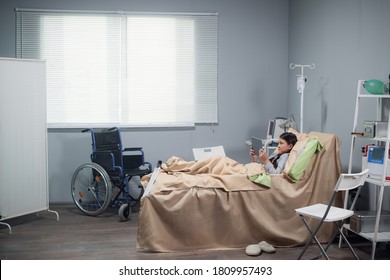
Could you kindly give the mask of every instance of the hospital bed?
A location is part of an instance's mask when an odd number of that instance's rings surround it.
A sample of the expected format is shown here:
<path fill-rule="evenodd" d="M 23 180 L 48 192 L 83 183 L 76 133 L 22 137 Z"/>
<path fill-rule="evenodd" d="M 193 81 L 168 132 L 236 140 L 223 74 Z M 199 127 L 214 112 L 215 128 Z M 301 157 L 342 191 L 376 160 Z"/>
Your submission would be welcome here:
<path fill-rule="evenodd" d="M 316 132 L 301 134 L 296 132 L 298 141 L 291 152 L 283 174 L 270 175 L 270 185 L 266 186 L 248 179 L 251 175 L 263 174 L 262 166 L 256 163 L 241 164 L 227 157 L 216 157 L 195 161 L 186 161 L 175 156 L 163 163 L 148 195 L 142 198 L 138 224 L 137 250 L 163 252 L 243 248 L 249 244 L 257 243 L 264 240 L 277 247 L 289 247 L 304 244 L 309 237 L 307 230 L 293 209 L 315 203 L 326 203 L 341 172 L 341 162 L 339 154 L 340 142 L 336 135 Z M 320 148 L 313 152 L 300 174 L 292 174 L 291 171 L 312 138 L 316 139 Z M 318 236 L 322 241 L 328 239 L 334 229 L 331 225 L 322 230 Z M 150 175 L 142 177 L 142 183 L 145 187 L 149 183 Z M 341 205 L 341 198 L 336 202 Z"/>

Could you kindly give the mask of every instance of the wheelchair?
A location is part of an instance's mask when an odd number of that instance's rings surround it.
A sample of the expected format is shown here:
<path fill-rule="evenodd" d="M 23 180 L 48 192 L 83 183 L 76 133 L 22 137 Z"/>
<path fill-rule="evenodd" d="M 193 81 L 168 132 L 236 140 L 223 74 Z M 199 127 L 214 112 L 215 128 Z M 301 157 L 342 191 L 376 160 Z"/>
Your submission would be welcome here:
<path fill-rule="evenodd" d="M 92 139 L 92 147 L 91 162 L 83 164 L 76 169 L 72 177 L 71 186 L 71 192 L 72 198 L 77 207 L 85 214 L 91 216 L 97 216 L 105 212 L 108 207 L 119 207 L 118 214 L 121 222 L 128 220 L 131 213 L 131 207 L 140 201 L 144 191 L 141 185 L 137 184 L 140 190 L 138 195 L 134 197 L 130 192 L 130 182 L 132 178 L 137 176 L 141 177 L 152 172 L 152 165 L 144 160 L 144 153 L 142 147 L 122 148 L 120 130 L 116 127 L 111 127 L 113 128 L 96 130 L 90 128 L 82 130 L 82 132 L 90 132 Z"/>

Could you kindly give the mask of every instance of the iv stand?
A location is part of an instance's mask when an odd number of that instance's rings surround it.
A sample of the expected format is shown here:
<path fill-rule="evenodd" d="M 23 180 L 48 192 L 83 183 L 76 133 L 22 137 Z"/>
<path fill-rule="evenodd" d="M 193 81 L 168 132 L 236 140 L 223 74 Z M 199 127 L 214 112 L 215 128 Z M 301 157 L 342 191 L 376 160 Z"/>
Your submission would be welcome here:
<path fill-rule="evenodd" d="M 300 114 L 300 131 L 303 132 L 303 105 L 304 95 L 304 91 L 306 80 L 306 79 L 304 76 L 304 68 L 310 68 L 312 71 L 315 67 L 316 66 L 312 63 L 311 65 L 305 65 L 295 64 L 291 63 L 289 66 L 290 69 L 301 68 L 301 75 L 298 75 L 297 78 L 297 89 L 298 91 L 301 95 L 300 105 L 301 109 Z"/>

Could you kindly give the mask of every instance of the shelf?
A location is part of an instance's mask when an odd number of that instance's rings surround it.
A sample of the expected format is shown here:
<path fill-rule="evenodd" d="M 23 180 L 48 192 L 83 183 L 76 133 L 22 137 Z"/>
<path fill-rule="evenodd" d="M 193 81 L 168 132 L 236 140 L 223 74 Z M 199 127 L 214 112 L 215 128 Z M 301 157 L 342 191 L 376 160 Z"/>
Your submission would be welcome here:
<path fill-rule="evenodd" d="M 365 98 L 390 98 L 390 95 L 388 94 L 379 95 L 378 93 L 378 95 L 370 94 L 358 94 L 359 99 L 360 97 Z"/>
<path fill-rule="evenodd" d="M 374 241 L 376 242 L 385 242 L 390 241 L 390 232 L 378 232 L 376 241 L 375 240 L 375 233 L 373 232 L 367 233 L 363 233 L 357 232 L 351 229 L 349 224 L 345 224 L 344 227 L 345 228 L 354 233 L 365 238 L 366 239 L 372 242 Z"/>
<path fill-rule="evenodd" d="M 368 178 L 367 177 L 366 182 L 377 185 L 379 186 L 383 184 L 385 187 L 389 187 L 390 185 L 390 180 L 386 180 L 386 181 L 382 183 L 382 180 L 380 179 Z"/>
<path fill-rule="evenodd" d="M 369 141 L 385 142 L 385 150 L 387 151 L 390 147 L 390 114 L 388 118 L 387 132 L 386 137 L 365 137 L 361 132 L 357 131 L 359 117 L 359 110 L 360 104 L 363 100 L 361 99 L 377 99 L 376 110 L 377 116 L 376 120 L 380 120 L 383 115 L 382 112 L 383 105 L 381 100 L 390 98 L 389 94 L 378 95 L 370 94 L 364 89 L 364 80 L 359 80 L 358 83 L 355 104 L 355 110 L 353 127 L 351 135 L 351 141 L 349 162 L 348 169 L 351 174 L 354 161 L 353 159 L 356 147 L 355 143 L 357 138 Z M 382 174 L 379 179 L 373 178 L 367 178 L 366 182 L 380 187 L 376 205 L 377 214 L 376 215 L 375 223 L 379 222 L 381 213 L 383 198 L 384 188 L 390 186 L 390 180 L 386 180 L 385 174 Z M 382 232 L 362 233 L 356 232 L 350 229 L 349 225 L 344 225 L 344 228 L 372 242 L 373 245 L 372 250 L 372 259 L 376 258 L 375 257 L 376 243 L 390 241 L 390 232 Z M 389 160 L 385 160 L 383 168 L 384 172 L 387 172 L 387 165 L 390 164 Z M 344 205 L 347 205 L 348 196 L 345 197 Z M 378 229 L 378 224 L 374 227 Z M 387 152 L 385 156 L 387 157 Z"/>
<path fill-rule="evenodd" d="M 362 139 L 370 141 L 375 141 L 386 142 L 387 140 L 387 138 L 383 137 L 378 137 L 370 138 L 372 137 L 367 137 L 360 135 L 352 134 L 352 137 L 360 139 Z M 359 132 L 355 131 L 357 132 L 351 132 L 354 133 L 361 133 L 363 132 Z"/>

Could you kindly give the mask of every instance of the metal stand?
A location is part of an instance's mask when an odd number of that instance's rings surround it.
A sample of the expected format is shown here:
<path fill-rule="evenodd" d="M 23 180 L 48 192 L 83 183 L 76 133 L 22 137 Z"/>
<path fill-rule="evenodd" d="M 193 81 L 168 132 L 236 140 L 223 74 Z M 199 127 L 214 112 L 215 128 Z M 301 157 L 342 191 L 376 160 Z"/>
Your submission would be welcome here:
<path fill-rule="evenodd" d="M 300 116 L 300 132 L 303 132 L 303 108 L 304 94 L 305 84 L 307 80 L 305 76 L 304 75 L 304 68 L 309 68 L 313 70 L 315 67 L 316 66 L 312 63 L 311 65 L 303 65 L 290 63 L 292 64 L 289 65 L 290 69 L 294 69 L 298 67 L 301 68 L 301 74 L 297 76 L 297 89 L 301 96 L 300 109 L 301 107 Z"/>
<path fill-rule="evenodd" d="M 12 230 L 11 226 L 7 223 L 0 221 L 0 225 L 4 225 L 8 227 L 9 231 L 10 236 L 12 234 Z M 48 212 L 53 213 L 57 216 L 56 217 L 57 223 L 59 220 L 59 216 L 58 212 L 54 211 L 55 210 L 46 209 Z M 36 213 L 37 217 L 39 217 L 39 212 Z"/>

